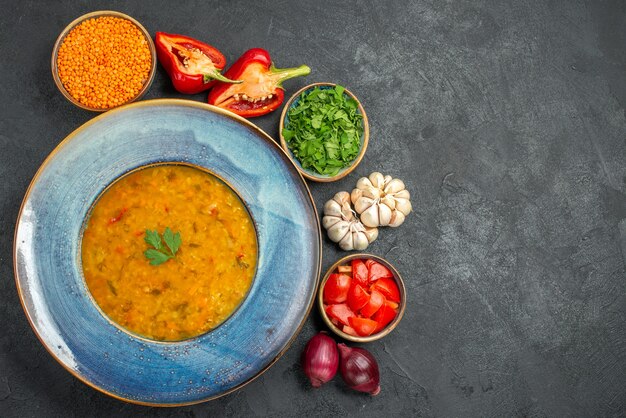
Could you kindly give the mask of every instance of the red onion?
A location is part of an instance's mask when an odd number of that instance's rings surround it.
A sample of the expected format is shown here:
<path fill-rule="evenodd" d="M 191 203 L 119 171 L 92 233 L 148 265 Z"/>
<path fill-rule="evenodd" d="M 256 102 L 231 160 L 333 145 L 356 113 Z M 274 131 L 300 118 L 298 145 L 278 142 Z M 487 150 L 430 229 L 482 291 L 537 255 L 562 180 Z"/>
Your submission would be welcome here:
<path fill-rule="evenodd" d="M 305 373 L 309 379 L 313 387 L 316 388 L 329 381 L 336 375 L 338 367 L 339 359 L 336 342 L 324 332 L 320 332 L 312 338 L 307 344 L 302 355 L 302 366 Z"/>
<path fill-rule="evenodd" d="M 379 376 L 379 369 L 376 360 L 370 352 L 361 348 L 351 348 L 342 343 L 337 345 L 341 356 L 340 369 L 343 379 L 348 386 L 355 390 L 368 393 L 374 396 L 380 393 Z"/>

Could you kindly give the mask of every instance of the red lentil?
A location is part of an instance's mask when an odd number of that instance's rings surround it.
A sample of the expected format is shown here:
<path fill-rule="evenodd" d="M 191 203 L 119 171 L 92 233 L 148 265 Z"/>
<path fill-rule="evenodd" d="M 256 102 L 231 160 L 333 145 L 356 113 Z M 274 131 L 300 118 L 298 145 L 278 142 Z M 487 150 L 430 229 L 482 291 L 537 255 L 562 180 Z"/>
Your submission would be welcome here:
<path fill-rule="evenodd" d="M 148 80 L 152 62 L 149 45 L 143 33 L 134 23 L 126 19 L 110 16 L 104 16 L 85 20 L 72 29 L 64 39 L 59 48 L 57 60 L 59 78 L 70 95 L 85 106 L 98 109 L 106 109 L 121 105 L 135 98 Z"/>

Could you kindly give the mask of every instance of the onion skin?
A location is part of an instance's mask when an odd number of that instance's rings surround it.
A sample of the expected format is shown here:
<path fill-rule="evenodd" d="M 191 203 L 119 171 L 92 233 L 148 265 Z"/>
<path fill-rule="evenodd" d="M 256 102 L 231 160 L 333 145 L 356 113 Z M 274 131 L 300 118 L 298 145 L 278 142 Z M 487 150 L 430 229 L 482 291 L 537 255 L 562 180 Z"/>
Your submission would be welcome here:
<path fill-rule="evenodd" d="M 336 342 L 324 332 L 320 332 L 309 340 L 302 354 L 301 362 L 304 372 L 315 389 L 329 381 L 336 375 L 339 363 L 339 355 Z"/>
<path fill-rule="evenodd" d="M 373 355 L 367 350 L 360 348 L 351 348 L 340 342 L 338 346 L 341 357 L 340 365 L 340 369 L 343 380 L 352 389 L 371 394 L 369 395 L 375 396 L 379 394 L 381 389 L 379 382 L 379 370 L 377 362 Z"/>

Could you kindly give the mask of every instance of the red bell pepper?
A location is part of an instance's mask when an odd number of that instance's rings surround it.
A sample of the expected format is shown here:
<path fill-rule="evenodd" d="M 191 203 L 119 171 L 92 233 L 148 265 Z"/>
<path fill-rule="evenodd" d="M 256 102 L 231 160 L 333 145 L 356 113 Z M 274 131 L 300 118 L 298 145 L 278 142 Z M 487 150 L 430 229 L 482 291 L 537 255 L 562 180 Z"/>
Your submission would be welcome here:
<path fill-rule="evenodd" d="M 238 80 L 232 80 L 224 76 L 219 72 L 226 66 L 226 60 L 223 54 L 216 48 L 187 36 L 157 32 L 155 39 L 155 45 L 158 58 L 170 77 L 176 90 L 186 94 L 195 94 L 206 90 L 213 86 L 216 79 L 226 83 L 242 83 Z"/>
<path fill-rule="evenodd" d="M 125 207 L 121 209 L 117 216 L 110 218 L 108 222 L 109 224 L 113 224 L 121 220 L 124 215 L 128 210 L 129 209 Z"/>
<path fill-rule="evenodd" d="M 260 48 L 254 48 L 247 51 L 223 74 L 230 79 L 244 80 L 241 84 L 235 84 L 217 83 L 208 96 L 208 103 L 220 107 L 247 118 L 260 116 L 268 113 L 278 108 L 284 100 L 284 92 L 281 86 L 282 82 L 290 78 L 307 75 L 310 73 L 310 68 L 305 65 L 295 68 L 279 69 L 275 68 L 267 51 Z"/>

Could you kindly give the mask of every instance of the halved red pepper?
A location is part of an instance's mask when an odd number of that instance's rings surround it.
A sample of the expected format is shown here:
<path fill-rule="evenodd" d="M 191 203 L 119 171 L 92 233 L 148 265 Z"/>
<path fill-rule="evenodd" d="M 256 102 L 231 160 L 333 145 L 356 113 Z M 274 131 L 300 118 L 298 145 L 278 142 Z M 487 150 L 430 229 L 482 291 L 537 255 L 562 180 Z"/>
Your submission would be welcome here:
<path fill-rule="evenodd" d="M 161 32 L 156 32 L 155 45 L 158 58 L 170 77 L 176 90 L 186 94 L 195 94 L 206 90 L 213 86 L 216 80 L 228 83 L 241 83 L 241 80 L 232 80 L 222 75 L 220 71 L 226 66 L 226 60 L 223 54 L 215 48 L 207 44 L 186 36 Z"/>
<path fill-rule="evenodd" d="M 208 96 L 208 103 L 220 107 L 247 118 L 260 116 L 268 113 L 278 108 L 284 100 L 284 92 L 281 86 L 282 82 L 290 78 L 310 74 L 310 68 L 305 65 L 295 68 L 279 69 L 275 68 L 267 51 L 260 48 L 254 48 L 247 51 L 223 74 L 230 79 L 244 80 L 241 84 L 235 84 L 217 83 Z"/>

